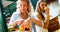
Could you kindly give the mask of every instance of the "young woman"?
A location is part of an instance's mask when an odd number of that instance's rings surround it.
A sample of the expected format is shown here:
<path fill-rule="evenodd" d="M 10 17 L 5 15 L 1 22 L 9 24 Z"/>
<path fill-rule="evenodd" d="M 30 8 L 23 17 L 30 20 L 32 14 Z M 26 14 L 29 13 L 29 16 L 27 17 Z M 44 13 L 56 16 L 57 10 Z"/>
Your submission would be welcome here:
<path fill-rule="evenodd" d="M 36 29 L 38 29 L 37 32 L 39 32 L 41 29 L 41 32 L 43 31 L 44 32 L 48 32 L 47 28 L 48 28 L 50 16 L 49 18 L 49 8 L 47 7 L 47 3 L 44 1 L 39 1 L 37 4 L 36 9 L 35 13 L 36 11 L 36 15 L 37 19 L 44 22 L 44 27 L 43 25 L 44 29 L 43 28 L 36 25 Z"/>
<path fill-rule="evenodd" d="M 42 22 L 39 21 L 34 19 L 33 17 L 32 19 L 31 12 L 31 4 L 29 0 L 18 0 L 17 3 L 17 11 L 12 14 L 11 19 L 9 25 L 12 25 L 14 28 L 16 25 L 19 26 L 19 29 L 24 31 L 27 30 L 31 30 L 32 29 L 31 26 L 32 28 L 31 23 L 32 25 L 31 21 L 32 22 L 38 25 L 38 26 L 42 26 Z M 32 30 L 32 32 L 33 32 L 33 31 Z"/>

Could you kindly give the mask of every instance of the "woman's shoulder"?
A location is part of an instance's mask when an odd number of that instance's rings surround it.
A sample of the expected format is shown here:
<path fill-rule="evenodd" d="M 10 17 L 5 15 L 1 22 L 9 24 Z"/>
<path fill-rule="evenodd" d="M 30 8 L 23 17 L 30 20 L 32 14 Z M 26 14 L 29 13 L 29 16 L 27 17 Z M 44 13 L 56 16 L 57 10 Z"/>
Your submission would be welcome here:
<path fill-rule="evenodd" d="M 33 17 L 35 17 L 38 13 L 35 11 L 30 15 Z"/>
<path fill-rule="evenodd" d="M 15 12 L 11 15 L 19 15 L 19 13 L 17 12 Z"/>

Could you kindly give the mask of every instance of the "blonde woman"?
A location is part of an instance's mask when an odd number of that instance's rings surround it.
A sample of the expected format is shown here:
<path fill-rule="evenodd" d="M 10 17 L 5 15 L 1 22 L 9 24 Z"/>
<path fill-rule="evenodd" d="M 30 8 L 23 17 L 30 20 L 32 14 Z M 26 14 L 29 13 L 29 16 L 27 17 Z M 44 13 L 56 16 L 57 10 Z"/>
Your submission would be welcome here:
<path fill-rule="evenodd" d="M 13 27 L 18 26 L 19 29 L 23 31 L 29 30 L 30 31 L 34 32 L 32 28 L 32 24 L 31 26 L 32 22 L 38 25 L 38 26 L 42 26 L 42 22 L 39 21 L 33 18 L 35 16 L 31 16 L 31 10 L 32 12 L 31 6 L 31 2 L 28 0 L 18 0 L 17 3 L 17 11 L 12 14 L 9 25 L 12 25 Z"/>
<path fill-rule="evenodd" d="M 47 7 L 47 3 L 44 1 L 38 1 L 35 12 L 36 12 L 36 18 L 41 21 L 45 23 L 42 23 L 45 25 L 42 27 L 40 27 L 36 25 L 36 28 L 37 32 L 39 32 L 39 31 L 42 32 L 43 31 L 44 32 L 48 32 L 47 28 L 48 28 L 50 16 L 49 18 L 49 8 Z M 44 27 L 44 28 L 43 29 L 43 27 Z M 37 29 L 38 29 L 38 30 L 37 31 Z M 40 31 L 40 30 L 41 30 L 42 31 Z"/>

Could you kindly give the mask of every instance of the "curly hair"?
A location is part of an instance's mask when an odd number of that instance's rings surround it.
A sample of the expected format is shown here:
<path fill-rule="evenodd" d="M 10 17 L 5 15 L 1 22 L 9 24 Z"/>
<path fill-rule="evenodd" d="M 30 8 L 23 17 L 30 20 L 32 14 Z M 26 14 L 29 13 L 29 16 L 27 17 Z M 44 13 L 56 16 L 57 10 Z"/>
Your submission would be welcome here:
<path fill-rule="evenodd" d="M 17 3 L 17 11 L 19 11 L 18 7 L 19 9 L 19 5 L 20 1 L 26 1 L 27 3 L 28 8 L 27 6 L 28 14 L 31 14 L 32 9 L 32 5 L 30 1 L 31 0 L 18 0 Z"/>

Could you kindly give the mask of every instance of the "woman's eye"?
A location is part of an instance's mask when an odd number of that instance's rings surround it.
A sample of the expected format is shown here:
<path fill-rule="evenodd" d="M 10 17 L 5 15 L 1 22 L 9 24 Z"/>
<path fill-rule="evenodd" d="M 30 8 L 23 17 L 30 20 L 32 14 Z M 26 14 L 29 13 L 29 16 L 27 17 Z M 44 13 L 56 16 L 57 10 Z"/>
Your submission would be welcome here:
<path fill-rule="evenodd" d="M 20 6 L 22 6 L 21 4 Z"/>
<path fill-rule="evenodd" d="M 24 6 L 26 6 L 25 4 Z"/>
<path fill-rule="evenodd" d="M 44 5 L 43 3 L 42 6 Z"/>

